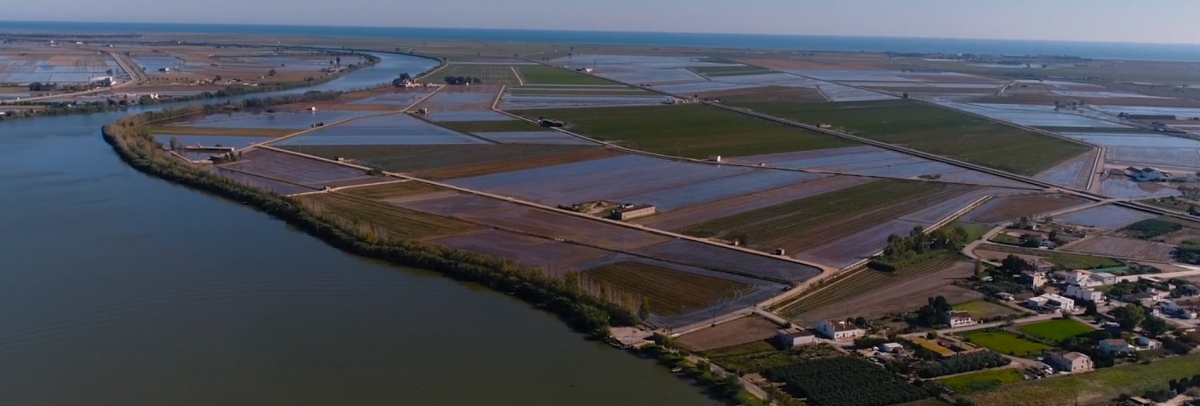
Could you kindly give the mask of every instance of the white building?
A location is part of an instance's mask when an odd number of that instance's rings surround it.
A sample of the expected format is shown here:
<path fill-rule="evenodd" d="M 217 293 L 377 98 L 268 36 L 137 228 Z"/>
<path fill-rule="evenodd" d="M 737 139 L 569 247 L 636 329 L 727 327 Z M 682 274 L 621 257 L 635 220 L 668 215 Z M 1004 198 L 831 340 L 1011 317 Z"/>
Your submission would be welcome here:
<path fill-rule="evenodd" d="M 1084 270 L 1077 270 L 1066 273 L 1066 283 L 1072 286 L 1089 287 L 1093 287 L 1116 284 L 1116 277 L 1112 274 L 1101 272 L 1092 272 Z"/>
<path fill-rule="evenodd" d="M 1055 294 L 1043 294 L 1043 295 L 1031 298 L 1026 301 L 1026 306 L 1037 309 L 1056 310 L 1066 312 L 1074 311 L 1075 307 L 1075 300 Z"/>
<path fill-rule="evenodd" d="M 969 326 L 976 324 L 969 312 L 952 310 L 944 313 L 943 316 L 943 321 L 947 324 L 954 328 Z"/>
<path fill-rule="evenodd" d="M 806 330 L 796 331 L 779 330 L 775 336 L 775 339 L 785 348 L 792 348 L 816 343 L 816 338 L 814 334 Z"/>
<path fill-rule="evenodd" d="M 1162 345 L 1160 341 L 1152 339 L 1148 337 L 1142 336 L 1138 336 L 1134 339 L 1139 351 L 1140 350 L 1149 350 L 1154 349 L 1161 348 Z"/>
<path fill-rule="evenodd" d="M 1090 372 L 1094 367 L 1092 360 L 1087 355 L 1076 352 L 1061 354 L 1055 354 L 1047 358 L 1047 362 L 1060 371 L 1072 373 Z"/>
<path fill-rule="evenodd" d="M 897 353 L 902 352 L 904 348 L 901 344 L 897 343 L 885 343 L 877 345 L 877 350 L 882 352 L 891 353 Z"/>
<path fill-rule="evenodd" d="M 1110 355 L 1127 354 L 1134 352 L 1136 350 L 1133 346 L 1123 339 L 1107 339 L 1099 341 L 1099 349 L 1100 351 Z"/>
<path fill-rule="evenodd" d="M 828 338 L 836 340 L 850 339 L 863 335 L 864 331 L 853 324 L 844 321 L 832 322 L 828 320 L 823 320 L 816 325 L 816 330 L 824 336 Z"/>
<path fill-rule="evenodd" d="M 1088 301 L 1097 303 L 1101 303 L 1104 299 L 1104 293 L 1089 287 L 1083 287 L 1075 285 L 1069 285 L 1065 293 L 1066 296 L 1081 301 Z"/>

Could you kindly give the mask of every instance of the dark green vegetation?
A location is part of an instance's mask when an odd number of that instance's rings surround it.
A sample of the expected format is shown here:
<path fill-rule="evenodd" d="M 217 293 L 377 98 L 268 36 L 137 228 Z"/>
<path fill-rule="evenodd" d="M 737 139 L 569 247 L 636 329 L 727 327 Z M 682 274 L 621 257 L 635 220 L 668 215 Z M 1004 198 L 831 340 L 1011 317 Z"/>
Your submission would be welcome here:
<path fill-rule="evenodd" d="M 969 240 L 969 234 L 964 228 L 955 226 L 943 227 L 927 233 L 921 226 L 917 226 L 906 236 L 893 234 L 888 237 L 888 244 L 882 255 L 872 260 L 869 265 L 873 268 L 884 271 L 891 271 L 908 266 L 917 264 L 936 256 L 960 251 Z"/>
<path fill-rule="evenodd" d="M 769 380 L 786 383 L 784 390 L 796 398 L 807 398 L 810 403 L 816 406 L 882 406 L 918 400 L 929 397 L 927 392 L 911 385 L 900 377 L 861 358 L 851 357 L 837 357 L 809 361 L 765 371 L 762 375 Z"/>
<path fill-rule="evenodd" d="M 1018 370 L 1009 368 L 989 371 L 984 371 L 941 379 L 939 380 L 953 389 L 958 393 L 967 393 L 991 389 L 1002 385 L 1024 381 L 1026 377 Z"/>
<path fill-rule="evenodd" d="M 709 221 L 687 228 L 683 233 L 699 237 L 717 237 L 740 240 L 745 245 L 763 249 L 784 248 L 789 251 L 802 251 L 853 233 L 970 190 L 969 186 L 889 179 L 876 181 L 836 191 Z"/>
<path fill-rule="evenodd" d="M 369 186 L 355 187 L 342 190 L 340 192 L 347 194 L 373 199 L 382 199 L 429 193 L 448 190 L 425 183 L 413 181 L 403 181 Z"/>
<path fill-rule="evenodd" d="M 736 296 L 752 289 L 750 285 L 710 276 L 695 274 L 637 262 L 618 262 L 584 272 L 583 276 L 636 294 L 648 301 L 650 312 L 660 315 L 669 316 L 690 312 Z"/>
<path fill-rule="evenodd" d="M 735 104 L 761 113 L 811 124 L 828 124 L 845 129 L 859 136 L 1023 175 L 1033 175 L 1089 150 L 1087 146 L 1020 129 L 946 109 L 908 100 L 830 103 L 767 103 L 745 102 Z"/>
<path fill-rule="evenodd" d="M 1129 225 L 1121 230 L 1126 232 L 1135 238 L 1144 239 L 1149 239 L 1181 230 L 1183 229 L 1183 225 L 1173 222 L 1156 219 L 1147 219 Z"/>
<path fill-rule="evenodd" d="M 421 83 L 447 83 L 447 78 L 471 78 L 473 83 L 488 85 L 516 85 L 520 83 L 511 65 L 469 64 L 448 64 L 420 80 Z M 474 79 L 480 79 L 476 83 Z"/>
<path fill-rule="evenodd" d="M 930 378 L 1004 366 L 1010 363 L 1009 359 L 995 352 L 989 351 L 979 351 L 965 354 L 925 361 L 915 366 L 916 373 L 923 378 Z"/>
<path fill-rule="evenodd" d="M 1069 338 L 1085 335 L 1095 331 L 1083 323 L 1070 319 L 1060 319 L 1037 323 L 1024 325 L 1018 327 L 1021 331 L 1030 335 L 1055 342 L 1060 342 Z"/>
<path fill-rule="evenodd" d="M 550 131 L 546 128 L 523 120 L 504 120 L 502 121 L 459 121 L 437 122 L 437 125 L 457 131 L 466 133 L 489 132 L 539 131 Z"/>
<path fill-rule="evenodd" d="M 537 307 L 556 314 L 574 328 L 598 335 L 606 335 L 609 325 L 631 325 L 638 322 L 638 317 L 630 308 L 597 299 L 583 293 L 579 286 L 572 286 L 564 280 L 545 276 L 538 270 L 515 266 L 511 261 L 501 260 L 474 253 L 446 248 L 410 239 L 372 239 L 358 228 L 342 228 L 336 220 L 312 212 L 295 200 L 248 186 L 233 180 L 215 175 L 171 157 L 140 127 L 150 122 L 199 114 L 218 106 L 196 106 L 131 116 L 104 127 L 103 136 L 123 160 L 134 168 L 152 175 L 228 198 L 259 209 L 342 250 L 403 265 L 440 272 L 460 280 L 474 282 L 532 303 Z M 255 104 L 282 104 L 312 101 L 337 95 L 312 94 L 303 96 L 281 97 L 254 100 Z M 249 100 L 240 102 L 244 108 Z"/>
<path fill-rule="evenodd" d="M 480 228 L 474 225 L 450 218 L 407 209 L 355 195 L 332 192 L 307 195 L 296 197 L 309 211 L 320 217 L 325 217 L 342 229 L 355 230 L 364 235 L 369 242 L 391 239 L 428 239 L 467 232 Z"/>
<path fill-rule="evenodd" d="M 1052 349 L 1047 345 L 1024 339 L 1008 332 L 996 330 L 977 330 L 961 334 L 964 339 L 971 343 L 988 348 L 1003 354 L 1026 357 L 1040 354 L 1044 351 Z"/>
<path fill-rule="evenodd" d="M 876 290 L 916 276 L 942 271 L 958 262 L 953 256 L 946 255 L 912 266 L 902 268 L 893 272 L 887 272 L 864 268 L 846 276 L 834 280 L 827 286 L 822 287 L 815 292 L 780 310 L 784 315 L 793 316 L 807 312 L 845 300 L 864 295 Z"/>
<path fill-rule="evenodd" d="M 688 70 L 710 77 L 754 75 L 774 73 L 774 71 L 764 68 L 753 66 L 714 66 L 696 67 L 688 68 Z"/>
<path fill-rule="evenodd" d="M 766 341 L 757 341 L 703 352 L 702 355 L 710 359 L 714 363 L 730 371 L 741 374 L 760 373 L 770 369 L 782 367 L 816 359 L 841 356 L 842 354 L 832 347 L 825 345 L 805 346 L 781 351 Z"/>
<path fill-rule="evenodd" d="M 555 67 L 543 65 L 515 65 L 526 85 L 620 85 L 602 78 Z"/>
<path fill-rule="evenodd" d="M 623 107 L 527 110 L 519 111 L 520 115 L 532 119 L 542 117 L 567 122 L 571 131 L 601 140 L 617 142 L 627 147 L 664 154 L 703 159 L 712 155 L 742 156 L 832 148 L 851 145 L 846 142 L 831 136 L 800 130 L 783 125 L 699 104 L 645 107 Z"/>
<path fill-rule="evenodd" d="M 978 250 L 1039 257 L 1042 257 L 1056 266 L 1062 269 L 1097 269 L 1123 266 L 1124 264 L 1114 259 L 1104 257 L 1068 254 L 1064 253 L 1019 247 L 991 244 L 985 244 L 979 246 Z"/>
<path fill-rule="evenodd" d="M 1133 363 L 1110 368 L 1101 369 L 1094 372 L 1047 379 L 1026 381 L 974 393 L 968 397 L 982 406 L 1008 406 L 1012 405 L 1035 406 L 1058 406 L 1072 404 L 1094 404 L 1099 401 L 1105 403 L 1121 394 L 1139 394 L 1152 390 L 1166 389 L 1169 381 L 1192 376 L 1200 372 L 1200 354 L 1191 354 L 1148 363 Z"/>
<path fill-rule="evenodd" d="M 1191 264 L 1196 264 L 1200 263 L 1200 240 L 1185 240 L 1176 248 L 1176 257 L 1179 261 Z"/>
<path fill-rule="evenodd" d="M 513 171 L 611 157 L 614 153 L 602 148 L 586 146 L 560 145 L 486 145 L 386 145 L 364 146 L 290 146 L 284 148 L 330 159 L 341 157 L 351 158 L 363 164 L 395 172 L 410 172 L 429 179 L 444 179 L 473 176 L 506 171 Z"/>
<path fill-rule="evenodd" d="M 590 87 L 586 88 L 561 86 L 562 87 L 512 87 L 505 90 L 514 95 L 536 95 L 559 96 L 653 96 L 653 94 L 640 89 L 625 87 Z"/>

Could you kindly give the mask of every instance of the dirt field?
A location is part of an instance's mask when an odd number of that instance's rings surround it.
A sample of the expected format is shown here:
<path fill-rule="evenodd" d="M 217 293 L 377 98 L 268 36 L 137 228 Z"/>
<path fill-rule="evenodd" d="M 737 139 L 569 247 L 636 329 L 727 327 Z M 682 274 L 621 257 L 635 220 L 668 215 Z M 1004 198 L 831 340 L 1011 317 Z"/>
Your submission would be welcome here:
<path fill-rule="evenodd" d="M 854 53 L 818 52 L 810 54 L 813 56 L 801 56 L 797 55 L 785 58 L 773 58 L 769 59 L 748 57 L 740 58 L 732 58 L 738 62 L 758 66 L 780 71 L 791 70 L 884 70 L 895 69 L 887 55 L 876 53 Z"/>
<path fill-rule="evenodd" d="M 601 266 L 584 272 L 583 276 L 589 279 L 614 286 L 620 289 L 634 293 L 646 299 L 650 305 L 651 313 L 664 316 L 672 316 L 698 310 L 719 302 L 747 293 L 754 288 L 750 285 L 711 276 L 690 273 L 640 262 L 624 261 Z"/>
<path fill-rule="evenodd" d="M 444 179 L 453 177 L 472 176 L 519 169 L 528 169 L 564 163 L 606 158 L 619 154 L 598 147 L 567 145 L 510 145 L 397 145 L 375 146 L 322 146 L 286 147 L 288 149 L 332 159 L 339 157 L 351 158 L 358 162 L 396 172 L 405 172 L 432 179 Z"/>
<path fill-rule="evenodd" d="M 811 299 L 807 299 L 784 311 L 788 313 L 800 311 L 796 319 L 811 323 L 824 319 L 842 319 L 848 317 L 878 318 L 888 314 L 914 310 L 927 303 L 927 297 L 945 296 L 952 303 L 981 299 L 984 294 L 952 285 L 954 280 L 969 277 L 973 274 L 973 264 L 946 259 L 927 264 L 919 264 L 906 272 L 902 269 L 894 275 L 878 275 L 878 271 L 868 269 L 859 272 L 873 273 L 874 278 L 862 277 L 827 286 L 828 292 L 817 292 Z"/>
<path fill-rule="evenodd" d="M 1077 242 L 1063 246 L 1060 250 L 1064 251 L 1091 254 L 1169 262 L 1173 260 L 1172 252 L 1176 249 L 1173 245 L 1155 242 L 1133 239 L 1104 236 L 1095 236 L 1097 237 L 1086 238 Z"/>
<path fill-rule="evenodd" d="M 369 186 L 358 187 L 344 190 L 343 192 L 349 194 L 377 200 L 382 200 L 437 192 L 447 190 L 442 188 L 424 183 L 412 181 L 402 181 Z"/>
<path fill-rule="evenodd" d="M 341 220 L 346 227 L 359 230 L 375 238 L 416 238 L 423 239 L 463 233 L 479 229 L 474 225 L 450 218 L 411 210 L 364 198 L 335 192 L 304 195 L 297 198 L 316 213 L 323 213 Z"/>
<path fill-rule="evenodd" d="M 422 109 L 428 109 L 432 112 L 459 111 L 485 111 L 490 110 L 502 87 L 493 85 L 472 85 L 468 86 L 448 86 L 416 106 L 411 107 L 410 111 L 416 111 Z"/>
<path fill-rule="evenodd" d="M 705 351 L 737 345 L 766 339 L 774 335 L 780 327 L 773 323 L 761 317 L 751 316 L 697 331 L 683 335 L 676 339 L 679 344 L 691 351 Z"/>
<path fill-rule="evenodd" d="M 519 264 L 542 270 L 544 274 L 552 276 L 562 276 L 572 270 L 574 265 L 613 254 L 608 251 L 497 230 L 482 230 L 475 232 L 445 238 L 435 241 L 446 246 L 476 252 L 495 257 L 509 259 Z"/>
<path fill-rule="evenodd" d="M 816 89 L 769 86 L 765 87 L 738 89 L 712 92 L 700 93 L 701 97 L 717 98 L 725 102 L 759 102 L 782 101 L 798 101 L 821 102 L 827 101 L 825 97 Z"/>
<path fill-rule="evenodd" d="M 1060 210 L 1065 208 L 1088 203 L 1085 199 L 1067 195 L 1055 194 L 1051 195 L 1019 196 L 996 198 L 964 216 L 963 221 L 983 223 L 998 223 L 1015 220 L 1021 217 Z"/>
<path fill-rule="evenodd" d="M 718 218 L 729 216 L 833 191 L 868 183 L 875 180 L 871 178 L 834 176 L 815 180 L 799 184 L 692 206 L 660 214 L 633 221 L 636 223 L 665 230 L 677 230 Z"/>

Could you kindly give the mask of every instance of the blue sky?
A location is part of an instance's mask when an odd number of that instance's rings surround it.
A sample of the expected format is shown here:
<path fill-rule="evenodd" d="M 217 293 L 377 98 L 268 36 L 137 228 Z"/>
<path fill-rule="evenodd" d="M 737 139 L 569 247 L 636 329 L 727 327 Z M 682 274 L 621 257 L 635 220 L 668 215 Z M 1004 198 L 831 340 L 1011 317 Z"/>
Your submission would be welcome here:
<path fill-rule="evenodd" d="M 457 0 L 438 2 L 407 0 L 109 0 L 94 2 L 76 0 L 4 0 L 0 20 L 328 25 L 636 31 L 933 37 L 1177 43 L 1200 43 L 1200 0 L 1186 0 L 763 0 Z"/>

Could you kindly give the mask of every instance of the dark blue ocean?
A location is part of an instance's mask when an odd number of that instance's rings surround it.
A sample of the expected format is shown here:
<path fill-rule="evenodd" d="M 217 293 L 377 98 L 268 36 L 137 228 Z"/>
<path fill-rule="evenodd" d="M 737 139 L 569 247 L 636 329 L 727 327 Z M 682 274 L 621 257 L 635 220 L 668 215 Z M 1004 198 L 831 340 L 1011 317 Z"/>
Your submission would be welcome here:
<path fill-rule="evenodd" d="M 397 38 L 440 40 L 485 40 L 498 41 L 696 47 L 715 47 L 823 51 L 875 52 L 968 53 L 1002 55 L 1066 55 L 1090 58 L 1191 61 L 1200 61 L 1200 44 L 1156 44 L 1044 41 L 1027 41 L 933 38 L 711 34 L 677 33 L 476 29 L 257 25 L 50 22 L 0 22 L 0 32 L 48 31 L 53 32 L 168 33 L 219 33 L 236 34 Z"/>

